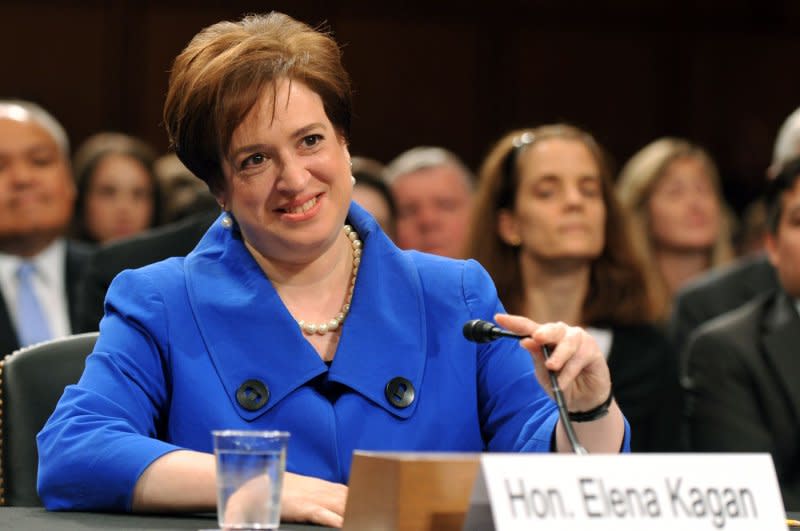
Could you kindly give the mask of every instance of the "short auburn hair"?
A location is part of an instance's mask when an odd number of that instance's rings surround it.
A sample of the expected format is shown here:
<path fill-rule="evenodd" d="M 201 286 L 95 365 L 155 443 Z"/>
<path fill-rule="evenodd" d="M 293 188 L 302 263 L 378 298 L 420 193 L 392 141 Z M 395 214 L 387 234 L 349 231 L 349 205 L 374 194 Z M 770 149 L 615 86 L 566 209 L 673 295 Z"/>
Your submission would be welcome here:
<path fill-rule="evenodd" d="M 259 99 L 264 89 L 271 85 L 274 97 L 278 80 L 286 79 L 303 83 L 320 96 L 327 116 L 344 140 L 349 140 L 352 110 L 352 94 L 349 76 L 342 65 L 340 48 L 330 34 L 313 28 L 282 13 L 272 12 L 265 15 L 249 15 L 236 22 L 220 22 L 201 30 L 175 59 L 170 76 L 163 117 L 170 142 L 181 161 L 215 193 L 224 188 L 222 159 L 228 151 L 233 133 Z"/>

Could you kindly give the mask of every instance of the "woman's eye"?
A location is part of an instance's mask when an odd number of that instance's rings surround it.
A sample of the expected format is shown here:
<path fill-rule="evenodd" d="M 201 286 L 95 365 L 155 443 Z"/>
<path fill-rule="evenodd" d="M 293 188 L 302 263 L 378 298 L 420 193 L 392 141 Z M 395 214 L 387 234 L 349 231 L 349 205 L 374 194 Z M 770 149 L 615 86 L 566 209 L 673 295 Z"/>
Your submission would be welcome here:
<path fill-rule="evenodd" d="M 151 190 L 147 189 L 135 189 L 132 194 L 135 200 L 139 201 L 150 200 L 152 195 Z"/>
<path fill-rule="evenodd" d="M 541 185 L 534 188 L 533 191 L 534 196 L 540 198 L 545 199 L 549 198 L 553 196 L 555 192 L 555 187 L 551 185 Z"/>
<path fill-rule="evenodd" d="M 601 195 L 601 186 L 595 182 L 587 181 L 582 185 L 581 189 L 583 194 L 587 197 L 597 197 Z"/>
<path fill-rule="evenodd" d="M 32 159 L 33 164 L 38 167 L 44 167 L 49 165 L 55 160 L 51 157 L 36 157 Z"/>
<path fill-rule="evenodd" d="M 308 135 L 303 138 L 302 142 L 305 147 L 313 147 L 319 143 L 322 139 L 322 136 L 318 134 L 314 134 L 312 135 Z"/>
<path fill-rule="evenodd" d="M 98 197 L 105 198 L 111 198 L 116 195 L 116 191 L 113 187 L 105 186 L 100 186 L 102 187 L 95 188 L 94 192 Z"/>
<path fill-rule="evenodd" d="M 252 166 L 257 165 L 263 164 L 267 160 L 266 156 L 260 153 L 257 153 L 250 156 L 243 160 L 241 164 L 241 168 L 244 169 Z"/>

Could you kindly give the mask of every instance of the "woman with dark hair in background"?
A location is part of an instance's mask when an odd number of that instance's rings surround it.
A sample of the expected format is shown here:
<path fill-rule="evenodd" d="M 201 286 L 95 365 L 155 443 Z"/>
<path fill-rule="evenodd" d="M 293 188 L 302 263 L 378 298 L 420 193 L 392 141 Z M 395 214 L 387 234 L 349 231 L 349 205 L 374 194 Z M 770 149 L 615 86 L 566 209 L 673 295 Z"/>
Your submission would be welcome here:
<path fill-rule="evenodd" d="M 78 191 L 74 220 L 74 236 L 85 241 L 104 243 L 128 237 L 158 225 L 160 217 L 160 188 L 154 169 L 156 153 L 150 146 L 140 139 L 122 133 L 104 132 L 89 137 L 76 151 L 73 162 Z"/>
<path fill-rule="evenodd" d="M 390 189 L 383 179 L 383 173 L 385 166 L 377 160 L 356 156 L 352 156 L 352 173 L 356 180 L 353 190 L 353 200 L 367 210 L 378 222 L 383 230 L 390 238 L 394 240 L 396 228 L 396 204 Z"/>
<path fill-rule="evenodd" d="M 154 163 L 154 171 L 157 176 L 162 200 L 161 205 L 160 220 L 162 224 L 170 224 L 201 213 L 212 211 L 219 212 L 219 206 L 214 196 L 210 192 L 206 184 L 191 173 L 174 153 L 170 152 L 157 158 Z"/>
<path fill-rule="evenodd" d="M 495 282 L 501 300 L 509 312 L 524 315 L 537 322 L 563 321 L 570 325 L 583 326 L 596 339 L 607 358 L 616 397 L 632 428 L 632 451 L 674 450 L 679 418 L 677 364 L 665 337 L 651 323 L 655 315 L 642 268 L 628 233 L 624 212 L 615 197 L 610 173 L 603 150 L 587 132 L 568 125 L 558 124 L 507 133 L 495 144 L 481 167 L 468 255 L 483 263 Z"/>

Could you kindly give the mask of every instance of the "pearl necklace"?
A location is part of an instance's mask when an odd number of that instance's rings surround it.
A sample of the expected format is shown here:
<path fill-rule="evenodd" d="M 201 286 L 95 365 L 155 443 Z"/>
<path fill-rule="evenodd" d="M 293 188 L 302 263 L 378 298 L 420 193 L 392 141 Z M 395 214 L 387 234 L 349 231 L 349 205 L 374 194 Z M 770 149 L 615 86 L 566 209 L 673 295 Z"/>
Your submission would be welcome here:
<path fill-rule="evenodd" d="M 346 225 L 342 228 L 350 241 L 353 249 L 353 265 L 345 302 L 340 311 L 335 317 L 326 322 L 319 324 L 307 322 L 303 320 L 297 320 L 297 322 L 303 332 L 307 335 L 322 335 L 336 330 L 341 326 L 349 312 L 359 267 L 362 250 L 362 243 L 354 229 L 350 225 Z"/>

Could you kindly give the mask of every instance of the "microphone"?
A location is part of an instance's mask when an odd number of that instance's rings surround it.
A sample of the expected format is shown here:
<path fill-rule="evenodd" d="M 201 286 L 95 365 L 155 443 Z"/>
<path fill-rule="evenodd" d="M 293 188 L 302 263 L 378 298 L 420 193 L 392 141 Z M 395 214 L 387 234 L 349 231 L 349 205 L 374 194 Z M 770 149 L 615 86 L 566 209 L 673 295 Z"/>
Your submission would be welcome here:
<path fill-rule="evenodd" d="M 465 338 L 472 342 L 481 343 L 485 343 L 490 342 L 501 337 L 507 337 L 521 339 L 529 336 L 518 335 L 506 330 L 499 328 L 490 322 L 478 319 L 473 319 L 464 324 L 463 331 Z"/>
<path fill-rule="evenodd" d="M 462 330 L 465 338 L 470 341 L 478 343 L 487 343 L 503 337 L 508 338 L 523 339 L 531 336 L 519 335 L 499 327 L 490 322 L 478 319 L 474 319 L 465 323 Z M 560 386 L 555 372 L 548 370 L 551 385 L 562 424 L 574 453 L 580 455 L 585 455 L 589 452 L 581 445 L 574 431 Z M 542 352 L 546 360 L 550 358 L 550 347 L 546 345 L 541 345 Z"/>

